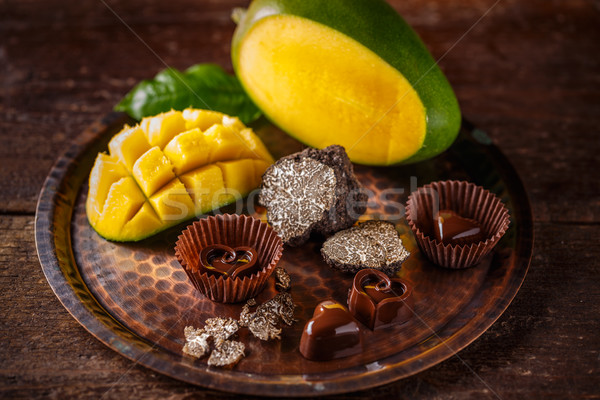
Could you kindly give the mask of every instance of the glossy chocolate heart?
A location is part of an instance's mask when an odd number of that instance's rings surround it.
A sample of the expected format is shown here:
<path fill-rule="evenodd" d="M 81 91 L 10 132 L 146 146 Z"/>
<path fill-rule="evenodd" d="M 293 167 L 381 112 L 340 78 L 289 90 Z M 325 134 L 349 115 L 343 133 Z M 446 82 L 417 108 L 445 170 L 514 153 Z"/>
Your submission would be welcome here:
<path fill-rule="evenodd" d="M 332 300 L 327 300 L 318 304 L 314 311 L 313 316 L 305 325 L 301 339 L 299 349 L 302 355 L 306 358 L 311 360 L 322 361 L 335 359 L 350 356 L 362 352 L 363 348 L 363 333 L 360 325 L 344 305 Z"/>
<path fill-rule="evenodd" d="M 228 246 L 220 244 L 213 244 L 202 249 L 200 253 L 199 262 L 199 269 L 203 270 L 210 274 L 226 276 L 234 278 L 246 276 L 250 276 L 257 268 L 258 254 L 253 248 L 244 246 L 240 247 L 232 248 Z"/>
<path fill-rule="evenodd" d="M 349 292 L 348 303 L 349 309 L 354 317 L 372 330 L 406 322 L 412 317 L 413 302 L 411 295 L 412 290 L 408 283 L 399 278 L 390 278 L 383 272 L 373 269 L 363 269 L 355 275 L 352 287 Z"/>
<path fill-rule="evenodd" d="M 485 237 L 480 225 L 478 222 L 472 219 L 462 217 L 452 210 L 440 210 L 437 214 L 435 220 L 435 225 L 434 229 L 436 239 L 445 244 L 452 244 L 465 245 L 471 243 L 482 241 Z"/>

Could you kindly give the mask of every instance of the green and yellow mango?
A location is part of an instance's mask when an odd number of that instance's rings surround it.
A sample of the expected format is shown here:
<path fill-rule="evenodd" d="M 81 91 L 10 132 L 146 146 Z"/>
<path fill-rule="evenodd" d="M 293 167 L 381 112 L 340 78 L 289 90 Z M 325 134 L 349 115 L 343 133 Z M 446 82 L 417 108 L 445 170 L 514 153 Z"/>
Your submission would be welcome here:
<path fill-rule="evenodd" d="M 108 145 L 109 153 L 99 153 L 90 174 L 86 211 L 91 226 L 104 238 L 116 241 L 135 241 L 143 239 L 194 216 L 202 214 L 235 201 L 260 185 L 262 175 L 273 159 L 259 138 L 236 118 L 212 111 L 193 109 L 187 109 L 182 112 L 172 111 L 144 119 L 134 127 L 127 126 L 112 138 Z"/>
<path fill-rule="evenodd" d="M 457 100 L 449 83 L 417 35 L 394 9 L 382 0 L 254 0 L 239 22 L 232 42 L 232 62 L 237 75 L 249 95 L 271 120 L 288 133 L 308 145 L 319 148 L 337 144 L 344 146 L 353 162 L 372 165 L 389 165 L 414 162 L 430 158 L 442 152 L 454 141 L 460 128 L 461 116 Z"/>

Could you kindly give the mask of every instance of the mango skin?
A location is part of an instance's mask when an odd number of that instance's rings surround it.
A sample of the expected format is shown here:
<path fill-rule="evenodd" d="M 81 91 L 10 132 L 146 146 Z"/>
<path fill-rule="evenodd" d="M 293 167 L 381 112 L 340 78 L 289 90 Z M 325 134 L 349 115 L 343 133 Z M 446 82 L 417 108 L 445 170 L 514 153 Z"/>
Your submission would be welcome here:
<path fill-rule="evenodd" d="M 418 36 L 396 11 L 383 0 L 352 0 L 351 6 L 347 0 L 254 0 L 236 29 L 232 43 L 232 62 L 236 73 L 240 76 L 239 54 L 243 39 L 252 27 L 261 19 L 276 15 L 291 15 L 307 19 L 330 27 L 364 45 L 401 73 L 411 84 L 418 94 L 426 110 L 427 127 L 424 142 L 420 149 L 410 157 L 399 163 L 406 164 L 425 160 L 440 154 L 452 144 L 459 132 L 461 123 L 461 114 L 457 99 L 449 83 Z M 250 97 L 254 97 L 252 91 L 241 81 Z M 373 160 L 372 165 L 382 165 L 378 160 Z M 294 132 L 287 132 L 293 136 Z M 301 141 L 302 137 L 295 137 Z"/>

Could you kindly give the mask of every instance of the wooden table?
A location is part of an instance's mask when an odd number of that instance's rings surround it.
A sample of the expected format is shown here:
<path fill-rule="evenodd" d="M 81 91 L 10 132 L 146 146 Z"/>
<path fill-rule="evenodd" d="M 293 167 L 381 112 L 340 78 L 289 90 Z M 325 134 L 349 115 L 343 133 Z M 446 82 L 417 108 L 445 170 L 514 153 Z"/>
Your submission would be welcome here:
<path fill-rule="evenodd" d="M 524 180 L 534 211 L 536 242 L 530 273 L 513 303 L 491 329 L 457 356 L 415 376 L 390 385 L 340 398 L 380 397 L 385 398 L 563 398 L 600 396 L 600 243 L 600 191 L 598 173 L 600 110 L 600 8 L 596 1 L 496 0 L 400 0 L 391 2 L 422 36 L 455 88 L 465 117 L 487 132 L 512 161 Z M 0 1 L 0 319 L 0 398 L 186 398 L 233 397 L 179 382 L 138 366 L 102 345 L 82 328 L 60 304 L 44 278 L 36 254 L 33 231 L 37 193 L 56 158 L 84 128 L 103 115 L 139 80 L 151 77 L 167 64 L 180 69 L 199 62 L 217 62 L 230 70 L 229 45 L 234 26 L 229 17 L 230 9 L 248 2 L 232 0 L 108 1 L 99 0 L 72 2 L 56 0 Z"/>

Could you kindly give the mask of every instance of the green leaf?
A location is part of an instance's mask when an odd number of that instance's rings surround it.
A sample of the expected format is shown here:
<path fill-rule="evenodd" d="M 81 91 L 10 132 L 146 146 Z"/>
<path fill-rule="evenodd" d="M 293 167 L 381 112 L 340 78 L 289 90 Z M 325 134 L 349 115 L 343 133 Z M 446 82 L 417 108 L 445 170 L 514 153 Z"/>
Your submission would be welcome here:
<path fill-rule="evenodd" d="M 154 79 L 142 81 L 131 90 L 115 107 L 115 111 L 122 111 L 139 120 L 144 117 L 154 115 L 174 109 L 181 110 L 190 107 L 219 111 L 229 115 L 239 117 L 241 121 L 247 124 L 257 119 L 262 114 L 245 92 L 236 77 L 228 74 L 219 66 L 212 64 L 197 64 L 182 72 L 172 68 L 167 68 L 156 75 Z"/>

